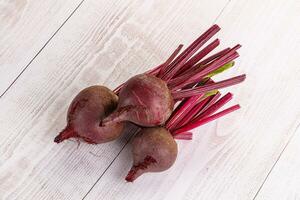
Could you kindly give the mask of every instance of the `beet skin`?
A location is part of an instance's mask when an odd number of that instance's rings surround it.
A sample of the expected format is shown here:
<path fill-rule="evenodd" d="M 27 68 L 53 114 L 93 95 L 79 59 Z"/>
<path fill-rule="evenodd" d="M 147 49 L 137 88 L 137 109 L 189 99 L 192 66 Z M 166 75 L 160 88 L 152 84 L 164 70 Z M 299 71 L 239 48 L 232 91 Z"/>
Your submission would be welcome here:
<path fill-rule="evenodd" d="M 133 160 L 134 160 L 133 165 L 126 178 L 127 182 L 132 182 L 141 175 L 147 172 L 159 172 L 164 171 L 168 169 L 172 166 L 176 159 L 178 150 L 177 148 L 177 144 L 168 130 L 162 127 L 156 127 L 152 128 L 143 128 L 134 138 L 132 143 L 133 147 L 132 146 Z"/>
<path fill-rule="evenodd" d="M 128 80 L 125 84 L 120 91 L 119 96 L 119 102 L 117 110 L 113 112 L 110 116 L 103 120 L 104 124 L 108 124 L 112 122 L 129 121 L 141 126 L 151 127 L 161 125 L 169 118 L 173 110 L 174 106 L 173 98 L 169 89 L 166 83 L 161 79 L 149 74 L 141 74 L 133 77 Z"/>
<path fill-rule="evenodd" d="M 108 126 L 102 126 L 102 119 L 107 116 L 111 113 L 117 108 L 118 98 L 112 91 L 107 88 L 103 86 L 91 86 L 81 91 L 73 100 L 68 110 L 67 119 L 67 125 L 65 129 L 53 140 L 57 143 L 59 143 L 66 139 L 74 137 L 75 138 L 79 138 L 89 143 L 95 144 L 107 142 L 111 141 L 115 139 L 120 136 L 123 130 L 124 123 L 112 123 Z"/>

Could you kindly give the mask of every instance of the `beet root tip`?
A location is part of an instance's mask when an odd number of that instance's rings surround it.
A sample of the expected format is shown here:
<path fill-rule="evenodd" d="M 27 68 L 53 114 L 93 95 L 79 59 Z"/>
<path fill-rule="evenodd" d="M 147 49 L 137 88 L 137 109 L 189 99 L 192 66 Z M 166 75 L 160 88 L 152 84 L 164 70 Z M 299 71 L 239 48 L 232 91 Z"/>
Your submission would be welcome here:
<path fill-rule="evenodd" d="M 61 138 L 61 135 L 57 135 L 54 140 L 55 143 L 59 143 L 63 141 Z"/>
<path fill-rule="evenodd" d="M 137 177 L 136 174 L 137 176 L 137 171 L 138 169 L 137 168 L 133 166 L 129 172 L 128 173 L 125 179 L 127 182 L 134 182 L 134 179 L 135 181 Z"/>
<path fill-rule="evenodd" d="M 128 182 L 133 182 L 140 176 L 146 172 L 147 172 L 147 168 L 152 164 L 157 162 L 154 158 L 150 156 L 146 156 L 143 161 L 139 163 L 136 165 L 132 166 L 132 167 L 128 173 L 125 179 Z"/>
<path fill-rule="evenodd" d="M 63 141 L 72 137 L 77 137 L 77 135 L 71 127 L 67 126 L 66 128 L 59 133 L 59 135 L 58 135 L 54 138 L 54 142 L 57 143 L 61 143 Z"/>

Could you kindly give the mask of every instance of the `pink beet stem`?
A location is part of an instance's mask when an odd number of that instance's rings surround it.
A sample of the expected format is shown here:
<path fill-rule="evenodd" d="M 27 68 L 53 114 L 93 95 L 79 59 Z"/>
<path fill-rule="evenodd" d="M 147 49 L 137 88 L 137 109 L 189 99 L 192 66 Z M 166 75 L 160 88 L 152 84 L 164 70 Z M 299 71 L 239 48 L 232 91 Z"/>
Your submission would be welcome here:
<path fill-rule="evenodd" d="M 230 48 L 225 48 L 227 49 L 224 49 L 221 51 L 210 56 L 199 63 L 199 65 L 205 65 L 211 62 L 220 57 L 225 55 L 226 54 L 230 51 Z"/>
<path fill-rule="evenodd" d="M 172 116 L 169 119 L 166 125 L 166 128 L 170 130 L 172 130 L 189 112 L 194 106 L 196 104 L 201 100 L 204 95 L 202 94 L 203 95 L 199 95 L 188 98 L 184 103 L 179 105 L 177 110 L 175 111 L 177 112 L 173 112 Z"/>
<path fill-rule="evenodd" d="M 164 79 L 167 83 L 181 68 L 200 48 L 201 47 L 215 34 L 216 34 L 217 31 L 216 31 L 209 34 L 208 37 L 203 40 L 190 52 L 176 65 L 168 72 L 164 74 L 166 75 L 163 77 L 163 81 Z"/>
<path fill-rule="evenodd" d="M 173 89 L 171 90 L 176 90 L 173 88 L 178 88 L 175 86 L 181 83 L 185 82 L 195 74 L 197 74 L 202 71 L 205 66 L 200 66 L 196 68 L 190 68 L 190 70 L 187 70 L 186 73 L 184 73 L 180 76 L 170 80 L 168 83 L 169 88 Z"/>
<path fill-rule="evenodd" d="M 206 92 L 214 90 L 231 86 L 242 82 L 245 80 L 246 76 L 245 74 L 238 76 L 228 79 L 219 82 L 203 85 L 205 86 L 199 86 L 194 88 L 186 89 L 178 91 L 173 91 L 172 94 L 174 99 L 180 99 L 189 97 L 205 93 Z"/>
<path fill-rule="evenodd" d="M 183 52 L 170 64 L 167 70 L 166 70 L 161 78 L 166 81 L 170 80 L 185 63 L 188 59 L 190 59 L 193 54 L 202 46 L 213 36 L 221 29 L 216 25 L 214 25 L 209 29 L 196 40 Z"/>
<path fill-rule="evenodd" d="M 213 114 L 214 113 L 227 103 L 231 100 L 233 96 L 232 93 L 228 93 L 221 98 L 215 103 L 212 105 L 204 112 L 194 119 L 193 121 L 199 121 L 199 120 L 207 117 Z"/>
<path fill-rule="evenodd" d="M 198 113 L 205 105 L 208 102 L 209 98 L 208 96 L 207 98 L 206 98 L 202 101 L 196 105 L 192 108 L 188 115 L 187 115 L 178 123 L 176 127 L 181 127 L 185 125 L 192 119 L 194 115 Z"/>
<path fill-rule="evenodd" d="M 177 129 L 181 127 L 186 125 L 187 124 L 193 119 L 194 119 L 195 116 L 203 110 L 206 106 L 215 96 L 219 95 L 219 93 L 217 93 L 217 94 L 206 98 L 192 108 L 190 112 L 178 123 L 174 129 Z"/>
<path fill-rule="evenodd" d="M 194 119 L 198 117 L 201 113 L 205 112 L 208 108 L 218 100 L 221 95 L 219 92 L 215 95 L 211 96 L 207 104 L 205 104 L 205 106 L 195 115 L 193 117 L 190 121 L 194 121 Z"/>
<path fill-rule="evenodd" d="M 190 72 L 189 77 L 189 78 L 182 82 L 175 83 L 172 89 L 174 91 L 182 88 L 186 85 L 194 82 L 198 82 L 205 77 L 205 76 L 221 67 L 226 64 L 232 61 L 240 55 L 236 52 L 236 49 L 240 47 L 240 45 L 238 45 L 236 46 L 224 55 L 213 62 L 199 72 L 195 73 L 196 72 Z"/>
<path fill-rule="evenodd" d="M 198 121 L 193 122 L 173 132 L 173 135 L 175 135 L 183 133 L 191 130 L 195 128 L 200 126 L 217 119 L 236 110 L 240 108 L 240 106 L 239 105 L 235 105 L 231 107 L 224 110 L 209 117 L 202 119 Z"/>
<path fill-rule="evenodd" d="M 188 69 L 184 70 L 182 69 L 176 74 L 176 78 L 175 76 L 171 81 L 168 82 L 171 84 L 171 82 L 176 82 L 175 79 L 184 75 L 189 74 L 190 77 L 190 72 L 191 72 L 195 71 L 193 72 L 197 73 L 197 71 L 201 71 L 202 70 L 208 66 L 209 66 L 208 64 L 214 61 L 227 53 L 230 49 L 231 48 L 227 48 L 219 52 L 214 54 L 197 64 L 196 64 Z M 183 80 L 185 80 L 184 78 Z"/>
<path fill-rule="evenodd" d="M 160 76 L 158 75 L 161 71 L 165 71 L 164 70 L 175 58 L 181 50 L 183 46 L 184 45 L 180 44 L 171 55 L 164 63 L 153 69 L 148 71 L 148 72 L 145 73 L 150 74 L 157 76 Z"/>
<path fill-rule="evenodd" d="M 162 76 L 162 75 L 167 69 L 167 68 L 169 65 L 176 57 L 179 53 L 183 47 L 183 44 L 180 44 L 177 48 L 166 61 L 159 70 L 157 75 L 158 77 Z"/>
<path fill-rule="evenodd" d="M 170 70 L 171 70 L 174 65 L 175 65 L 187 55 L 189 51 L 190 51 L 195 48 L 195 45 L 196 47 L 198 43 L 202 40 L 203 36 L 204 36 L 213 29 L 217 29 L 220 30 L 220 28 L 216 25 L 214 25 L 211 27 L 204 33 L 199 37 L 190 45 L 173 61 L 173 64 L 172 62 L 170 67 L 169 65 L 168 68 L 163 72 L 165 73 Z"/>
<path fill-rule="evenodd" d="M 214 61 L 225 55 L 225 54 L 229 52 L 230 48 L 227 48 L 211 56 L 197 64 L 184 70 L 185 66 L 176 74 L 176 76 L 169 81 L 168 84 L 170 88 L 174 88 L 177 85 L 187 80 L 196 74 L 198 74 L 198 76 L 200 76 L 199 72 L 203 71 L 205 68 L 210 67 L 210 64 Z M 181 86 L 179 86 L 175 88 L 179 88 Z"/>
<path fill-rule="evenodd" d="M 184 140 L 192 140 L 193 134 L 190 132 L 186 132 L 172 136 L 175 138 L 173 139 Z"/>
<path fill-rule="evenodd" d="M 219 39 L 216 39 L 200 51 L 184 64 L 181 68 L 175 75 L 174 77 L 178 76 L 184 72 L 189 69 L 194 65 L 208 54 L 217 47 L 220 43 Z"/>

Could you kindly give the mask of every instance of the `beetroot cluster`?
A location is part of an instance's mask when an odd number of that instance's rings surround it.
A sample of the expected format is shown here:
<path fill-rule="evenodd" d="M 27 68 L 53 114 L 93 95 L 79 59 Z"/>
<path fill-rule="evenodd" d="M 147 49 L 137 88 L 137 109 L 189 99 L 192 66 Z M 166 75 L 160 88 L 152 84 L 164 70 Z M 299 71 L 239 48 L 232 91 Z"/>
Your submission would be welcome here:
<path fill-rule="evenodd" d="M 139 131 L 132 140 L 133 165 L 126 177 L 127 181 L 132 182 L 141 175 L 147 172 L 158 172 L 166 170 L 172 166 L 176 159 L 178 151 L 176 139 L 191 140 L 192 136 L 191 130 L 204 124 L 221 117 L 240 108 L 238 104 L 222 110 L 220 109 L 231 100 L 233 95 L 229 93 L 222 96 L 219 89 L 237 84 L 245 80 L 245 74 L 216 82 L 211 78 L 214 76 L 234 66 L 234 61 L 239 55 L 236 50 L 242 46 L 237 45 L 232 48 L 226 48 L 216 53 L 211 53 L 220 43 L 218 38 L 205 45 L 220 30 L 219 26 L 213 25 L 182 52 L 183 44 L 178 47 L 165 62 L 149 71 L 131 78 L 113 91 L 103 86 L 91 86 L 81 91 L 72 101 L 67 114 L 67 124 L 64 130 L 53 140 L 58 143 L 70 138 L 76 138 L 91 144 L 99 144 L 114 140 L 120 136 L 129 123 L 133 123 L 139 127 Z"/>

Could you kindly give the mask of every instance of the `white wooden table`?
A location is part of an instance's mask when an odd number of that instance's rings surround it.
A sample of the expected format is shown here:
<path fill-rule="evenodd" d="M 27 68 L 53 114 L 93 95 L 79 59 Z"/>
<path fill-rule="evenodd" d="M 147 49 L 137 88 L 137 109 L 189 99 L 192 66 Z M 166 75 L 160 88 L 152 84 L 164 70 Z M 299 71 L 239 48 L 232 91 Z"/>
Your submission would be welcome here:
<path fill-rule="evenodd" d="M 1 0 L 0 5 L 0 199 L 27 199 L 31 200 L 52 199 L 110 199 L 192 200 L 196 199 L 215 200 L 253 200 L 277 199 L 300 200 L 300 14 L 300 0 L 166 0 L 162 1 L 152 0 Z M 194 131 L 195 136 L 193 141 L 179 141 L 179 155 L 176 163 L 171 169 L 163 173 L 145 175 L 132 184 L 124 182 L 124 177 L 131 164 L 130 135 L 125 135 L 117 141 L 101 145 L 89 145 L 82 143 L 78 149 L 76 143 L 69 141 L 58 145 L 53 142 L 53 138 L 64 126 L 67 107 L 74 95 L 84 87 L 94 84 L 103 84 L 113 88 L 134 74 L 142 72 L 162 62 L 179 43 L 188 44 L 213 23 L 218 24 L 223 28 L 218 35 L 222 43 L 221 47 L 230 46 L 240 42 L 243 46 L 235 68 L 225 73 L 221 78 L 247 72 L 247 81 L 241 85 L 230 89 L 235 95 L 235 102 L 241 103 L 242 109 L 222 119 L 201 127 Z"/>

